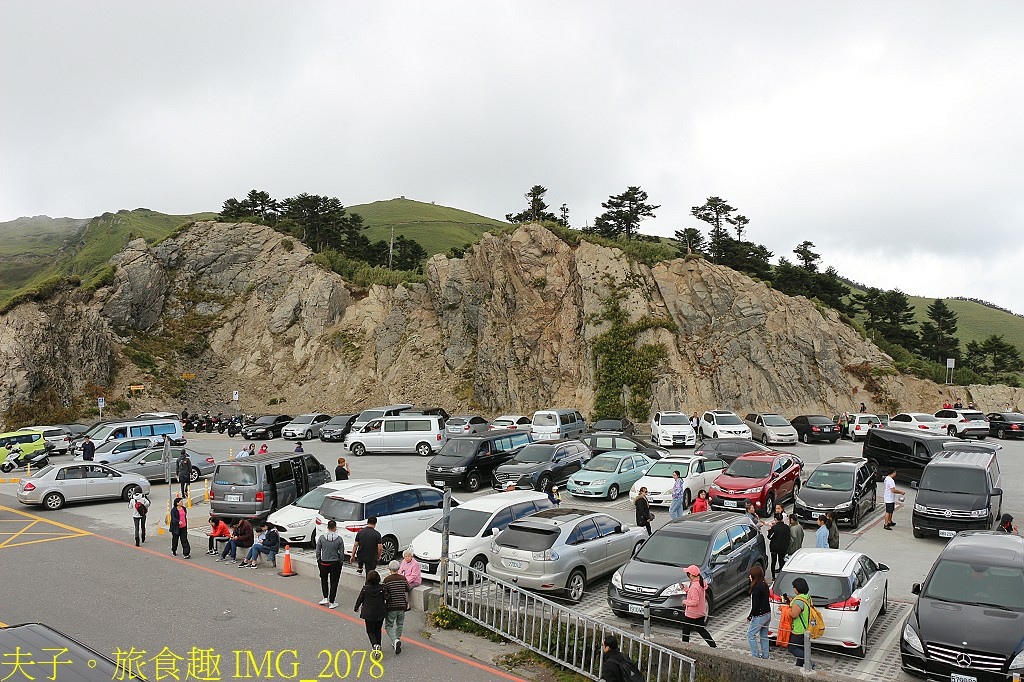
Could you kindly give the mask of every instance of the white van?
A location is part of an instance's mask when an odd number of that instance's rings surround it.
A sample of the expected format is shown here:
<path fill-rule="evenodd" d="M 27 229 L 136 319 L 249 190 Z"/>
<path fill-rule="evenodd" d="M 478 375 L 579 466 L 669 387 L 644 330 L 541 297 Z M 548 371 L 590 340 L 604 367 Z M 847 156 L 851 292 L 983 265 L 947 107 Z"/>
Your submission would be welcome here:
<path fill-rule="evenodd" d="M 97 446 L 111 440 L 118 440 L 128 438 L 153 438 L 158 441 L 166 434 L 174 446 L 181 446 L 187 443 L 183 433 L 182 422 L 176 418 L 139 419 L 101 422 L 89 430 L 83 435 L 88 435 Z M 69 453 L 74 456 L 78 454 L 83 438 L 78 438 L 70 444 Z"/>
<path fill-rule="evenodd" d="M 413 404 L 397 404 L 392 405 L 363 409 L 357 416 L 351 427 L 352 432 L 358 431 L 370 421 L 379 418 L 389 416 L 396 416 L 402 412 L 412 408 Z"/>
<path fill-rule="evenodd" d="M 578 410 L 566 409 L 546 409 L 535 412 L 532 419 L 531 431 L 533 440 L 559 440 L 567 438 L 575 438 L 585 433 L 586 421 Z"/>
<path fill-rule="evenodd" d="M 351 454 L 358 457 L 368 453 L 416 453 L 424 457 L 431 456 L 441 449 L 447 441 L 444 418 L 438 415 L 399 415 L 372 419 L 359 430 L 354 429 L 345 437 L 345 446 Z"/>

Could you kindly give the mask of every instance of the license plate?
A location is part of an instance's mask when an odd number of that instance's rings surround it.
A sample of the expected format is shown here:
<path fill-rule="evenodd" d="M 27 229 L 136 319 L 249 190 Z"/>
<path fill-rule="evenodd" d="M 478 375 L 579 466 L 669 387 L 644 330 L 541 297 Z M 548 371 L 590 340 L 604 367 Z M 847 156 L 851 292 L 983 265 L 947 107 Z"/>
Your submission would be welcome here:
<path fill-rule="evenodd" d="M 723 505 L 729 507 L 736 507 L 738 506 L 738 502 L 734 500 L 723 500 Z"/>
<path fill-rule="evenodd" d="M 225 497 L 225 501 L 230 502 L 242 502 L 242 495 L 238 494 L 226 494 Z"/>
<path fill-rule="evenodd" d="M 445 481 L 435 480 L 434 483 L 435 486 L 439 486 L 444 487 L 445 485 Z"/>
<path fill-rule="evenodd" d="M 957 673 L 951 673 L 950 678 L 950 682 L 977 682 L 978 678 L 975 676 L 970 676 Z"/>
<path fill-rule="evenodd" d="M 643 606 L 638 604 L 628 604 L 628 612 L 632 614 L 643 614 Z"/>
<path fill-rule="evenodd" d="M 428 564 L 424 562 L 418 562 L 420 566 L 422 572 L 430 572 L 430 569 Z"/>
<path fill-rule="evenodd" d="M 956 531 L 952 530 L 939 530 L 938 533 L 939 537 L 946 538 L 952 538 L 956 535 Z M 974 677 L 969 679 L 975 679 Z"/>
<path fill-rule="evenodd" d="M 821 512 L 811 512 L 810 516 L 811 516 L 812 519 L 817 519 L 821 516 Z"/>
<path fill-rule="evenodd" d="M 522 562 L 511 560 L 505 560 L 506 567 L 514 569 L 522 569 L 523 567 Z"/>

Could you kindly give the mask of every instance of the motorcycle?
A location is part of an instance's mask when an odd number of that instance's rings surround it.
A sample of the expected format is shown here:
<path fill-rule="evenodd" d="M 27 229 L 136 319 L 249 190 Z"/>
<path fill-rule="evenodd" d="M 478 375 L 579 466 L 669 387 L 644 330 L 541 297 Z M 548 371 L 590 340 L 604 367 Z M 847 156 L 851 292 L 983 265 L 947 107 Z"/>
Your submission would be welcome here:
<path fill-rule="evenodd" d="M 242 419 L 236 416 L 228 421 L 226 427 L 226 431 L 229 437 L 233 437 L 241 432 L 242 428 Z"/>
<path fill-rule="evenodd" d="M 223 417 L 223 413 L 218 413 L 217 417 L 215 417 L 215 427 L 218 433 L 223 434 L 227 428 L 228 422 L 227 418 Z"/>
<path fill-rule="evenodd" d="M 19 445 L 13 444 L 9 446 L 7 457 L 0 465 L 0 470 L 4 473 L 9 473 L 17 468 L 26 468 L 31 467 L 39 469 L 49 465 L 49 454 L 54 448 L 53 443 L 47 443 L 41 452 L 36 453 L 32 455 L 22 455 L 21 449 Z"/>

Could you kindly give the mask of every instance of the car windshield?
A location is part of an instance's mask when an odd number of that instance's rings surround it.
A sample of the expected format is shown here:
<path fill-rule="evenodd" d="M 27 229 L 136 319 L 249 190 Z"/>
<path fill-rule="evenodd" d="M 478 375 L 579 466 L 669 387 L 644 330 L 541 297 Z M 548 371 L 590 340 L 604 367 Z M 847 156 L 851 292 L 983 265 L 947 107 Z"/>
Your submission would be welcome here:
<path fill-rule="evenodd" d="M 328 421 L 326 425 L 345 425 L 351 419 L 351 415 L 345 415 L 333 417 Z"/>
<path fill-rule="evenodd" d="M 255 485 L 256 481 L 256 467 L 230 464 L 232 465 L 219 465 L 215 471 L 214 480 L 214 484 L 231 485 L 241 485 L 248 486 Z"/>
<path fill-rule="evenodd" d="M 448 425 L 453 425 L 460 426 L 465 424 L 468 422 L 468 418 L 460 417 L 453 417 L 447 421 Z"/>
<path fill-rule="evenodd" d="M 594 458 L 587 463 L 583 468 L 584 470 L 598 472 L 616 472 L 620 462 L 620 457 L 606 456 L 602 455 Z"/>
<path fill-rule="evenodd" d="M 727 474 L 735 477 L 756 478 L 767 478 L 771 469 L 771 461 L 754 460 L 739 458 L 731 464 L 726 472 Z"/>
<path fill-rule="evenodd" d="M 344 521 L 360 521 L 364 519 L 364 505 L 358 502 L 337 498 L 325 497 L 319 511 L 320 515 L 329 520 Z"/>
<path fill-rule="evenodd" d="M 805 484 L 806 489 L 836 490 L 834 491 L 849 491 L 853 490 L 854 480 L 854 473 L 850 471 L 830 471 L 819 468 L 814 471 Z"/>
<path fill-rule="evenodd" d="M 315 415 L 300 415 L 291 422 L 294 424 L 308 424 L 312 423 Z"/>
<path fill-rule="evenodd" d="M 466 456 L 471 455 L 475 452 L 478 444 L 477 440 L 470 438 L 454 438 L 447 441 L 439 453 L 441 456 L 462 459 Z"/>
<path fill-rule="evenodd" d="M 538 413 L 534 415 L 532 422 L 534 426 L 557 426 L 558 424 L 557 415 L 553 413 Z"/>
<path fill-rule="evenodd" d="M 623 424 L 620 420 L 609 419 L 611 420 L 600 420 L 594 423 L 593 426 L 594 430 L 616 430 L 622 428 Z"/>
<path fill-rule="evenodd" d="M 739 425 L 743 423 L 737 416 L 730 414 L 725 415 L 716 415 L 716 423 L 719 425 Z"/>
<path fill-rule="evenodd" d="M 276 421 L 276 417 L 272 416 L 262 416 L 255 421 L 254 424 L 265 425 L 273 425 Z"/>
<path fill-rule="evenodd" d="M 648 471 L 646 476 L 655 477 L 671 478 L 674 471 L 679 471 L 681 477 L 686 477 L 688 474 L 689 466 L 689 462 L 667 461 L 663 460 L 655 463 Z"/>
<path fill-rule="evenodd" d="M 823 416 L 810 416 L 807 420 L 809 425 L 830 425 L 834 423 L 832 420 L 827 417 Z"/>
<path fill-rule="evenodd" d="M 514 461 L 519 462 L 545 462 L 550 460 L 552 456 L 553 450 L 550 446 L 542 445 L 527 445 L 515 455 Z"/>
<path fill-rule="evenodd" d="M 919 485 L 919 489 L 939 492 L 978 495 L 987 495 L 986 474 L 980 469 L 966 469 L 955 467 L 940 467 L 933 466 L 926 467 Z"/>
<path fill-rule="evenodd" d="M 319 510 L 326 496 L 334 491 L 328 488 L 319 487 L 302 496 L 296 500 L 295 505 L 302 508 L 315 510 Z"/>
<path fill-rule="evenodd" d="M 985 420 L 985 415 L 980 412 L 972 412 L 964 411 L 962 413 L 963 417 L 969 420 Z"/>
<path fill-rule="evenodd" d="M 363 410 L 359 415 L 356 421 L 363 423 L 368 422 L 374 419 L 384 416 L 384 411 L 380 410 Z"/>
<path fill-rule="evenodd" d="M 635 560 L 645 563 L 649 563 L 676 566 L 682 566 L 690 564 L 702 565 L 706 558 L 710 543 L 709 538 L 661 532 L 657 532 L 647 540 L 636 555 Z"/>
<path fill-rule="evenodd" d="M 1024 611 L 1024 570 L 1017 567 L 991 566 L 980 563 L 969 563 L 951 560 L 940 560 L 936 565 L 925 588 L 923 596 L 944 601 L 995 607 Z"/>
<path fill-rule="evenodd" d="M 510 526 L 501 533 L 496 540 L 496 544 L 503 547 L 528 551 L 542 551 L 552 548 L 559 535 L 559 529 L 541 529 L 518 526 Z"/>
<path fill-rule="evenodd" d="M 809 586 L 809 593 L 814 604 L 819 606 L 846 600 L 851 595 L 850 578 L 835 576 L 826 576 L 800 572 L 784 571 L 773 581 L 771 591 L 779 595 L 787 593 L 791 598 L 796 594 L 792 584 L 794 579 L 803 578 Z"/>
<path fill-rule="evenodd" d="M 931 415 L 923 414 L 917 414 L 915 415 L 911 415 L 911 418 L 919 422 L 923 423 L 928 422 L 938 422 L 938 420 L 935 416 Z"/>
<path fill-rule="evenodd" d="M 763 415 L 763 421 L 765 426 L 774 427 L 787 427 L 792 425 L 785 418 L 778 415 Z"/>
<path fill-rule="evenodd" d="M 449 525 L 450 534 L 461 537 L 476 537 L 483 530 L 486 523 L 491 517 L 492 513 L 456 507 L 451 510 Z M 439 518 L 430 528 L 431 532 L 442 533 L 443 518 Z"/>
<path fill-rule="evenodd" d="M 680 414 L 681 415 L 662 415 L 660 422 L 663 425 L 690 425 L 690 421 L 688 417 Z"/>

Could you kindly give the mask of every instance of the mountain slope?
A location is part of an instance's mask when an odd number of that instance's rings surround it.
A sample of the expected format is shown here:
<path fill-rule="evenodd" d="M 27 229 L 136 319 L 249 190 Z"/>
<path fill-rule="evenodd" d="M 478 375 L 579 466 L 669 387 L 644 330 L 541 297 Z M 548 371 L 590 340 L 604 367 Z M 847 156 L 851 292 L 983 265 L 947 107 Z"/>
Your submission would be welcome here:
<path fill-rule="evenodd" d="M 458 209 L 401 198 L 347 207 L 348 211 L 361 214 L 367 227 L 365 234 L 371 241 L 390 240 L 392 225 L 395 229 L 395 236 L 402 235 L 419 243 L 427 252 L 429 256 L 438 253 L 446 254 L 452 247 L 461 247 L 468 243 L 476 243 L 485 232 L 499 230 L 509 226 L 504 222 Z"/>

